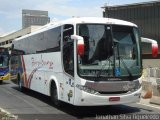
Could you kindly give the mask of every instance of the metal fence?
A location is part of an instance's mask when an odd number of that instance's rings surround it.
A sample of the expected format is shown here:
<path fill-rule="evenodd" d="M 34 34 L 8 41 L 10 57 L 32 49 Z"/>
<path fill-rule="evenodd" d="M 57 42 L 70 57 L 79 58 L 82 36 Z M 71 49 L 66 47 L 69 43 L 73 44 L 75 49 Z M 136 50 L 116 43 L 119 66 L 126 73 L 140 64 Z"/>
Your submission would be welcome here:
<path fill-rule="evenodd" d="M 116 6 L 105 6 L 105 10 L 104 17 L 115 18 L 124 20 L 132 22 L 138 25 L 139 26 L 141 35 L 145 37 L 150 38 L 157 40 L 160 45 L 160 1 L 156 1 L 152 2 L 135 4 L 126 5 Z M 149 45 L 145 44 L 142 45 L 144 46 L 142 52 L 144 54 L 150 54 L 151 48 Z"/>

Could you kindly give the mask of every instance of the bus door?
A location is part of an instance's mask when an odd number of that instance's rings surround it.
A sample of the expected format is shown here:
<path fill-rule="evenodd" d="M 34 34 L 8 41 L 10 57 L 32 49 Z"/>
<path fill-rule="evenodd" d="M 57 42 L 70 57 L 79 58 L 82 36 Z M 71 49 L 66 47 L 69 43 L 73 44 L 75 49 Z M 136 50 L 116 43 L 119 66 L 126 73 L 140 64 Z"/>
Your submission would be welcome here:
<path fill-rule="evenodd" d="M 73 25 L 65 25 L 63 31 L 63 65 L 64 71 L 63 78 L 64 90 L 65 88 L 64 93 L 64 97 L 66 98 L 64 98 L 66 102 L 71 103 L 73 104 L 74 100 L 74 42 L 75 41 L 71 40 L 71 35 L 73 35 Z"/>

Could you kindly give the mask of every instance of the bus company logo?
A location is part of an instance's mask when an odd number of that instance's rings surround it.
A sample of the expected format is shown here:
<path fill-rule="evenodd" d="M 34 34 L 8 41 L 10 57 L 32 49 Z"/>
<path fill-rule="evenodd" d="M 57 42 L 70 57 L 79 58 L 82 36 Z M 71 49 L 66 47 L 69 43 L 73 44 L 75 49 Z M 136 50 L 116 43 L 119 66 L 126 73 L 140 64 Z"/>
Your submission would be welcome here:
<path fill-rule="evenodd" d="M 32 59 L 32 67 L 37 66 L 39 67 L 46 66 L 50 69 L 53 69 L 53 62 L 48 60 L 49 61 L 42 60 L 44 59 L 39 60 L 35 60 L 32 56 L 31 61 Z"/>

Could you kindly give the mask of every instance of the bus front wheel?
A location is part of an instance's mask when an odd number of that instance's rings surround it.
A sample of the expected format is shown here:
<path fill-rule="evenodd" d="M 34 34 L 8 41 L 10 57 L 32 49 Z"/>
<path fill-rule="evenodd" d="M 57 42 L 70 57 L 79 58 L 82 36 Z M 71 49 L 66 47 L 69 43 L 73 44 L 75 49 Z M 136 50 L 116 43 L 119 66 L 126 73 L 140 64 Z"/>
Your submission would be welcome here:
<path fill-rule="evenodd" d="M 62 102 L 59 100 L 58 99 L 58 93 L 57 88 L 54 82 L 52 82 L 51 85 L 51 100 L 52 100 L 54 105 L 60 107 L 62 106 Z"/>

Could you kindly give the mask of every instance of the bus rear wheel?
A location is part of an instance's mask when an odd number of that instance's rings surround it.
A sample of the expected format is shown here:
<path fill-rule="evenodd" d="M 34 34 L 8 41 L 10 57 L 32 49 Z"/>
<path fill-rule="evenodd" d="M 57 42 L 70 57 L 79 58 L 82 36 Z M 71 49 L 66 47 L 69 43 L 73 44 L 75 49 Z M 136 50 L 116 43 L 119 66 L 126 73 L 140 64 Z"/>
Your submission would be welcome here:
<path fill-rule="evenodd" d="M 51 99 L 54 105 L 58 107 L 61 107 L 62 106 L 62 102 L 59 100 L 58 99 L 58 93 L 57 88 L 54 82 L 52 82 L 51 85 Z"/>

